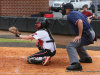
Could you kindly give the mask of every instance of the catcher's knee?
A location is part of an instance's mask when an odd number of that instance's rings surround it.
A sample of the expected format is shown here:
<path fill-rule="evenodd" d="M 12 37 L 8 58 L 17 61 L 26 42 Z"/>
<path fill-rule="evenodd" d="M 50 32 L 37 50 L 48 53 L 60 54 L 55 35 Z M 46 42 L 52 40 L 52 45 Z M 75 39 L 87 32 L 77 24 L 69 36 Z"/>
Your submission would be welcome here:
<path fill-rule="evenodd" d="M 42 63 L 42 61 L 45 59 L 43 57 L 39 58 L 41 57 L 33 57 L 29 56 L 27 59 L 27 62 L 31 64 L 35 64 Z"/>

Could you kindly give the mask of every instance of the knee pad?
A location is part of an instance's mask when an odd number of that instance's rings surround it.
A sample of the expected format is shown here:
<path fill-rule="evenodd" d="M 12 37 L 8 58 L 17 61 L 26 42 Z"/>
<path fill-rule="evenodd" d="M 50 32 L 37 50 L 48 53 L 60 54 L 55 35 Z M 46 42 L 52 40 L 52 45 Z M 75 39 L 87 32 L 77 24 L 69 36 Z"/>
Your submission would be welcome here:
<path fill-rule="evenodd" d="M 42 61 L 46 58 L 42 57 L 31 57 L 30 55 L 27 59 L 27 62 L 31 64 L 37 64 L 42 63 Z"/>

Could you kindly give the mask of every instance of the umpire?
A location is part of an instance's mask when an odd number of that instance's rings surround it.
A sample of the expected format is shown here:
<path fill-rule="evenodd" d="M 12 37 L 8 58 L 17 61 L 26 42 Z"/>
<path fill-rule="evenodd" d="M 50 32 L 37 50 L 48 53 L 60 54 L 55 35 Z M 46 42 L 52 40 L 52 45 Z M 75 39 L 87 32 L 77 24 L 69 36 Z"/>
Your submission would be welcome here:
<path fill-rule="evenodd" d="M 75 11 L 73 10 L 74 8 L 72 4 L 70 3 L 66 3 L 68 4 L 64 4 L 62 7 L 62 13 L 63 15 L 67 15 L 67 20 L 69 24 L 72 28 L 76 34 L 77 35 L 73 40 L 72 42 L 68 43 L 67 48 L 66 46 L 69 57 L 70 61 L 70 66 L 66 67 L 67 70 L 82 70 L 82 67 L 80 63 L 92 63 L 92 59 L 87 52 L 84 46 L 85 45 L 93 44 L 94 42 L 93 43 L 94 39 L 96 42 L 96 38 L 94 30 L 92 29 L 90 23 L 90 19 L 88 18 L 80 12 L 79 11 Z M 78 59 L 77 52 L 80 58 L 78 61 Z"/>

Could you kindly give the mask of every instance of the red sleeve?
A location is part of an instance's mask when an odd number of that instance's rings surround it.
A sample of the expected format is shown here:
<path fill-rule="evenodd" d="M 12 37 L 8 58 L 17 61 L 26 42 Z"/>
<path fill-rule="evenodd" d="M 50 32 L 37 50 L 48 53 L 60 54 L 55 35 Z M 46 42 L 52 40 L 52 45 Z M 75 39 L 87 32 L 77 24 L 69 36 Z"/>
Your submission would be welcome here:
<path fill-rule="evenodd" d="M 92 13 L 90 12 L 88 12 L 88 16 L 92 16 Z"/>
<path fill-rule="evenodd" d="M 76 25 L 78 25 L 79 20 L 82 20 L 80 19 L 79 18 L 76 22 Z"/>

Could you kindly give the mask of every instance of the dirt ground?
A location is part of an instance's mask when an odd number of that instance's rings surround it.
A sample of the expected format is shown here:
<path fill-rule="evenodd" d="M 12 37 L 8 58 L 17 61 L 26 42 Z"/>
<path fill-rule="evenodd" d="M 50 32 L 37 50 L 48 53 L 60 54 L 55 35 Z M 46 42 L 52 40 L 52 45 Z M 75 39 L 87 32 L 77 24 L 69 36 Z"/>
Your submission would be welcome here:
<path fill-rule="evenodd" d="M 56 49 L 57 51 L 55 56 L 51 58 L 53 59 L 52 60 L 48 66 L 44 66 L 41 64 L 28 64 L 27 62 L 27 58 L 28 56 L 33 54 L 39 51 L 38 50 L 37 48 L 21 47 L 0 47 L 0 75 L 100 75 L 100 51 L 87 50 L 87 51 L 92 58 L 93 62 L 94 63 L 81 63 L 81 64 L 83 68 L 83 70 L 81 71 L 70 71 L 66 70 L 66 67 L 70 65 L 69 60 L 69 59 L 66 49 L 58 48 Z M 56 42 L 56 44 L 66 45 L 71 41 L 73 40 L 74 36 L 57 35 L 53 35 L 54 38 Z M 0 31 L 0 35 L 13 35 L 13 34 L 7 31 Z M 100 39 L 97 39 L 99 40 L 92 45 L 88 45 L 91 46 L 100 46 Z M 22 34 L 29 35 L 33 33 L 21 32 Z M 15 39 L 18 40 L 22 40 L 20 39 Z M 37 40 L 32 40 L 35 41 Z"/>
<path fill-rule="evenodd" d="M 36 48 L 30 48 L 16 47 L 18 48 L 14 47 L 0 47 L 0 74 L 3 75 L 100 75 L 100 51 L 90 51 L 92 50 L 87 51 L 90 55 L 92 57 L 93 63 L 81 63 L 81 64 L 83 68 L 83 70 L 81 71 L 70 71 L 66 70 L 66 67 L 70 65 L 69 60 L 69 59 L 66 49 L 58 48 L 57 47 L 57 52 L 55 56 L 51 58 L 53 59 L 52 60 L 48 66 L 44 66 L 41 64 L 28 64 L 27 62 L 27 58 L 28 56 L 37 52 L 38 52 L 38 49 Z"/>

